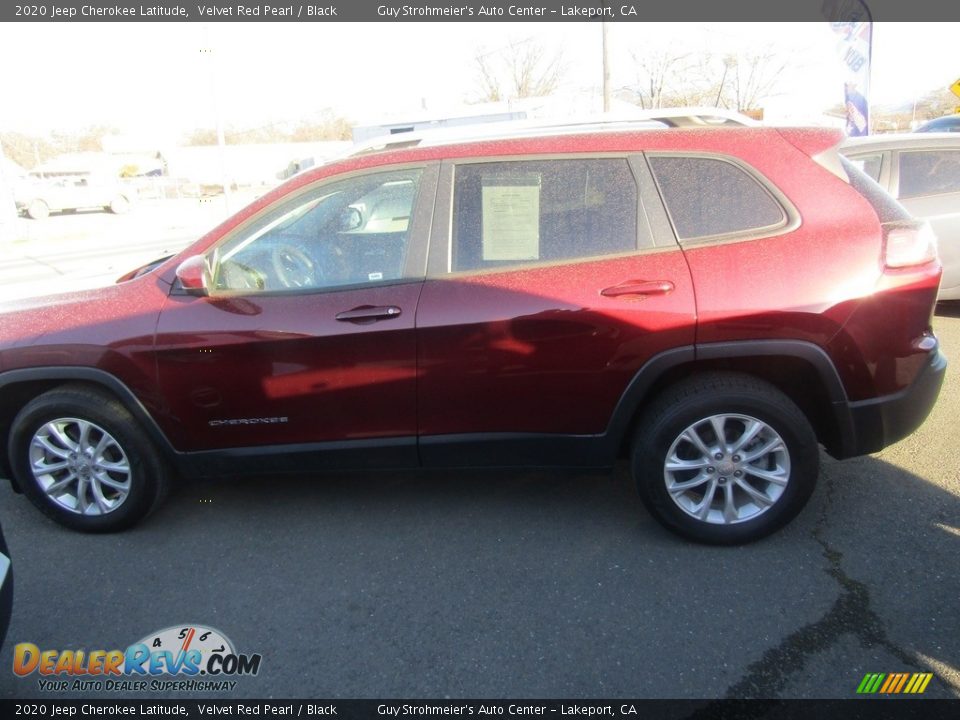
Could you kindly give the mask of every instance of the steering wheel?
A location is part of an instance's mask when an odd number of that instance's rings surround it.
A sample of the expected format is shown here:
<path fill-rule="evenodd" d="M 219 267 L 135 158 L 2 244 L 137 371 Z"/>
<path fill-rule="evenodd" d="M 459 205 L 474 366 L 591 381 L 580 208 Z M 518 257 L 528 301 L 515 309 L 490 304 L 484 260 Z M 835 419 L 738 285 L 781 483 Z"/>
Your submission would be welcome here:
<path fill-rule="evenodd" d="M 217 289 L 230 290 L 246 290 L 263 291 L 265 285 L 263 273 L 249 266 L 234 260 L 227 260 L 220 265 L 216 285 Z"/>
<path fill-rule="evenodd" d="M 282 244 L 274 247 L 271 252 L 271 262 L 275 275 L 282 285 L 288 288 L 303 288 L 316 287 L 322 283 L 323 275 L 317 265 L 305 252 L 290 244 Z"/>

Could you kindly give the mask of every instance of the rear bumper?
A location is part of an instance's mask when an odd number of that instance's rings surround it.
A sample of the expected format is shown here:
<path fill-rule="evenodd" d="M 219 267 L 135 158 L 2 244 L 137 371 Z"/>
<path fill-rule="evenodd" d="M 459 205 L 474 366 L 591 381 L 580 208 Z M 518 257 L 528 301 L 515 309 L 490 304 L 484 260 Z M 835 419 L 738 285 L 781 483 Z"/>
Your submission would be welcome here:
<path fill-rule="evenodd" d="M 842 457 L 851 457 L 876 452 L 908 436 L 922 424 L 935 404 L 943 382 L 947 365 L 946 357 L 938 349 L 931 351 L 929 360 L 912 384 L 898 393 L 869 400 L 846 403 L 853 435 L 844 445 Z"/>

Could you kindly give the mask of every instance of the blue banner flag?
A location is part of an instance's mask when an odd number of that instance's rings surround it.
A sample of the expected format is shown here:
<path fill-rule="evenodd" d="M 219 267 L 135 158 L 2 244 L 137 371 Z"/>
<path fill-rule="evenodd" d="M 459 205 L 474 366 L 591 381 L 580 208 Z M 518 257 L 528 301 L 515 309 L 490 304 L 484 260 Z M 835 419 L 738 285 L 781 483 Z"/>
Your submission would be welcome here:
<path fill-rule="evenodd" d="M 847 116 L 846 131 L 849 136 L 860 136 L 869 134 L 869 99 L 872 22 L 834 22 L 830 24 L 839 38 L 837 49 L 845 67 L 844 88 L 844 102 Z"/>

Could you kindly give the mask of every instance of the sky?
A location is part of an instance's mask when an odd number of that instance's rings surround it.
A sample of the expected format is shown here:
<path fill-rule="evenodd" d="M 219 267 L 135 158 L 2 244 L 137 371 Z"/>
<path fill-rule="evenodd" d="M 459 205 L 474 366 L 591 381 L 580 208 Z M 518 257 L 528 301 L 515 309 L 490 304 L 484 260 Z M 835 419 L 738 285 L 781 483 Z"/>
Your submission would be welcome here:
<path fill-rule="evenodd" d="M 599 87 L 601 80 L 601 44 L 599 23 L 282 23 L 148 23 L 0 24 L 0 66 L 5 67 L 6 101 L 0 103 L 0 130 L 51 131 L 104 123 L 132 133 L 174 134 L 214 124 L 216 103 L 227 126 L 248 129 L 281 117 L 296 120 L 328 108 L 357 122 L 379 120 L 426 108 L 440 113 L 478 95 L 474 56 L 529 38 L 551 51 L 563 49 L 565 88 Z M 777 86 L 777 104 L 816 113 L 843 100 L 836 37 L 825 23 L 610 23 L 612 87 L 629 86 L 637 81 L 631 54 L 658 47 L 682 48 L 686 52 L 723 54 L 751 48 L 771 47 L 790 62 Z M 955 50 L 960 23 L 876 23 L 874 31 L 871 101 L 875 104 L 906 103 L 933 89 L 945 87 L 960 76 Z"/>

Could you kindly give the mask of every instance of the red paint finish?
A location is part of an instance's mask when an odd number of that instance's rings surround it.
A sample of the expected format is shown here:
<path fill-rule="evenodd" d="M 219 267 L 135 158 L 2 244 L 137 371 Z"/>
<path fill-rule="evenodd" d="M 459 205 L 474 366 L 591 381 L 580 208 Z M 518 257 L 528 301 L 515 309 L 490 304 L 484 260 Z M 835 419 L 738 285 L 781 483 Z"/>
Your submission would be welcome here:
<path fill-rule="evenodd" d="M 872 292 L 881 274 L 882 235 L 876 214 L 869 202 L 845 182 L 805 156 L 792 143 L 767 140 L 737 154 L 769 180 L 796 207 L 800 215 L 799 227 L 786 234 L 749 241 L 688 248 L 686 252 L 697 291 L 699 319 L 698 342 L 704 343 L 751 339 L 799 339 L 825 346 L 844 325 L 859 300 Z M 816 151 L 831 131 L 813 132 L 807 144 Z M 804 137 L 800 131 L 786 131 L 796 140 Z"/>
<path fill-rule="evenodd" d="M 896 393 L 911 384 L 928 359 L 926 353 L 910 345 L 928 329 L 941 273 L 939 262 L 897 271 L 883 268 L 883 234 L 876 214 L 869 202 L 852 187 L 816 163 L 808 162 L 792 144 L 768 143 L 739 155 L 771 181 L 800 210 L 800 226 L 787 234 L 750 241 L 686 249 L 698 300 L 698 343 L 759 339 L 797 339 L 811 342 L 830 352 L 851 401 Z M 782 131 L 798 146 L 813 152 L 823 151 L 826 138 L 800 130 Z"/>
<path fill-rule="evenodd" d="M 322 293 L 218 298 L 171 296 L 165 304 L 157 328 L 157 360 L 160 390 L 170 406 L 161 426 L 180 449 L 189 450 L 416 435 L 416 349 L 414 322 L 419 282 L 383 287 L 344 290 Z M 401 312 L 387 320 L 361 324 L 336 320 L 337 314 L 363 306 L 395 306 Z"/>
<path fill-rule="evenodd" d="M 104 369 L 129 386 L 179 451 L 403 436 L 491 432 L 602 434 L 631 377 L 654 355 L 683 345 L 757 339 L 800 339 L 828 350 L 852 401 L 896 392 L 911 383 L 928 356 L 912 345 L 928 328 L 941 270 L 937 263 L 895 272 L 882 268 L 880 225 L 871 205 L 852 188 L 807 157 L 839 141 L 831 131 L 786 131 L 752 128 L 626 132 L 500 141 L 379 153 L 325 166 L 291 180 L 226 221 L 151 274 L 96 291 L 7 305 L 0 317 L 0 369 L 77 365 Z M 318 180 L 361 169 L 445 159 L 586 153 L 660 151 L 721 153 L 739 158 L 768 178 L 799 211 L 800 225 L 780 236 L 563 264 L 433 278 L 420 282 L 319 293 L 216 298 L 169 295 L 177 266 L 186 258 L 202 253 L 279 200 Z"/>
<path fill-rule="evenodd" d="M 164 403 L 157 390 L 154 351 L 154 332 L 160 308 L 169 291 L 169 286 L 151 275 L 126 283 L 86 291 L 6 303 L 0 313 L 0 343 L 3 371 L 36 367 L 83 366 L 104 370 L 120 379 L 137 395 L 149 412 L 161 414 Z"/>
<path fill-rule="evenodd" d="M 682 252 L 676 250 L 590 262 L 427 280 L 418 310 L 420 433 L 427 434 L 490 432 L 600 433 L 605 430 L 614 408 L 630 379 L 648 358 L 664 350 L 694 343 L 695 312 L 692 285 Z M 672 282 L 672 291 L 642 298 L 602 296 L 602 289 L 638 279 Z"/>
<path fill-rule="evenodd" d="M 929 263 L 921 267 L 899 270 L 888 270 L 878 279 L 875 291 L 863 299 L 841 332 L 832 339 L 827 348 L 840 371 L 850 400 L 866 400 L 874 397 L 893 394 L 909 386 L 928 361 L 927 353 L 917 349 L 914 343 L 926 333 L 932 334 L 931 320 L 942 270 L 938 263 Z"/>

